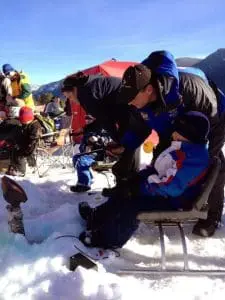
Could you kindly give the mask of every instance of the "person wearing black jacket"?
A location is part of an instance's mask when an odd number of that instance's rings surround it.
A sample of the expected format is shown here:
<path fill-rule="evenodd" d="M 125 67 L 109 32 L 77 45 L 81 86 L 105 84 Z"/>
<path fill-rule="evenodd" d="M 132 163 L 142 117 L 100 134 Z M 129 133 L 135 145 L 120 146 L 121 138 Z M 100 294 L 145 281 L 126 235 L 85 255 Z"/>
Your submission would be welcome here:
<path fill-rule="evenodd" d="M 121 79 L 116 77 L 104 77 L 100 75 L 87 75 L 81 72 L 69 76 L 64 79 L 61 90 L 67 99 L 67 102 L 74 101 L 80 104 L 88 114 L 92 115 L 98 122 L 99 126 L 102 126 L 110 135 L 110 137 L 118 144 L 119 154 L 124 149 L 124 154 L 121 156 L 119 166 L 120 164 L 124 165 L 128 168 L 124 171 L 126 174 L 132 172 L 134 163 L 133 155 L 133 151 L 128 148 L 122 149 L 120 142 L 125 132 L 129 129 L 138 134 L 140 142 L 149 136 L 149 130 L 142 118 L 135 108 L 121 102 L 120 99 Z M 118 168 L 117 162 L 113 167 L 113 174 L 118 176 L 115 177 L 125 177 L 123 175 L 119 176 L 117 168 Z M 117 179 L 117 181 L 123 180 L 122 178 Z M 117 153 L 115 148 L 113 153 Z"/>
<path fill-rule="evenodd" d="M 8 171 L 8 175 L 17 176 L 24 176 L 26 172 L 26 159 L 31 167 L 35 165 L 34 151 L 37 145 L 38 139 L 41 134 L 41 126 L 38 120 L 34 119 L 34 115 L 32 109 L 25 106 L 20 109 L 19 116 L 19 120 L 22 125 L 18 131 L 18 137 L 16 140 L 16 145 L 15 145 L 11 155 L 10 165 Z"/>
<path fill-rule="evenodd" d="M 86 75 L 81 72 L 79 72 L 64 79 L 62 87 L 62 91 L 65 97 L 71 101 L 75 101 L 81 105 L 87 113 L 91 115 L 99 121 L 107 131 L 108 128 L 111 134 L 112 132 L 114 137 L 117 137 L 117 130 L 115 126 L 115 117 L 117 112 L 115 110 L 115 104 L 121 85 L 121 79 L 114 77 L 104 77 L 100 75 Z"/>

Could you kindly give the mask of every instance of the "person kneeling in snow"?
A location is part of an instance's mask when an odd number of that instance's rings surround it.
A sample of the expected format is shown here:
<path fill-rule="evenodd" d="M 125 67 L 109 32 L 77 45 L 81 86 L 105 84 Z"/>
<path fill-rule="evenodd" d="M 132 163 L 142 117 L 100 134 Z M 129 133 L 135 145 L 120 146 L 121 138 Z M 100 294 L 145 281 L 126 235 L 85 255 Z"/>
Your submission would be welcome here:
<path fill-rule="evenodd" d="M 18 131 L 18 136 L 16 140 L 16 144 L 13 150 L 11 155 L 10 164 L 9 168 L 7 172 L 8 175 L 17 176 L 24 176 L 26 172 L 26 159 L 31 167 L 35 165 L 34 151 L 36 147 L 38 142 L 38 138 L 40 137 L 41 133 L 41 126 L 38 121 L 34 117 L 33 110 L 29 107 L 24 106 L 20 109 L 19 114 L 19 120 L 22 125 Z"/>
<path fill-rule="evenodd" d="M 91 208 L 87 202 L 81 202 L 79 206 L 79 210 L 81 217 L 87 221 L 87 230 L 80 235 L 80 240 L 87 246 L 94 247 L 115 248 L 122 247 L 132 235 L 137 228 L 139 223 L 136 219 L 137 214 L 141 211 L 162 210 L 177 210 L 190 209 L 193 202 L 199 194 L 209 165 L 209 156 L 207 146 L 207 138 L 210 126 L 207 118 L 203 113 L 191 111 L 178 118 L 175 122 L 171 145 L 159 155 L 154 164 L 140 171 L 129 180 L 127 184 L 103 204 L 95 208 Z"/>
<path fill-rule="evenodd" d="M 85 192 L 91 189 L 91 185 L 93 181 L 93 176 L 89 168 L 98 161 L 103 161 L 105 157 L 105 149 L 108 144 L 112 142 L 112 140 L 104 129 L 102 129 L 93 117 L 87 114 L 86 119 L 87 124 L 84 129 L 84 133 L 82 141 L 79 149 L 81 153 L 74 155 L 73 160 L 74 167 L 77 171 L 78 180 L 76 185 L 69 188 L 73 192 L 79 192 L 77 193 Z M 84 154 L 93 151 L 97 151 L 90 154 Z"/>

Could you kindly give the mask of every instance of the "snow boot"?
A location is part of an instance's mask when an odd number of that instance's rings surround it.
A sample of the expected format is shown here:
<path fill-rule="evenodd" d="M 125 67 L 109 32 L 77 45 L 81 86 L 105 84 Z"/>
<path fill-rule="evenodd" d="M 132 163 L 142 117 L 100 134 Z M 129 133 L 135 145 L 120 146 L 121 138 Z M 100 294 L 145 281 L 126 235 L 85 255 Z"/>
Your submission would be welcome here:
<path fill-rule="evenodd" d="M 195 225 L 193 228 L 192 233 L 199 236 L 204 237 L 209 237 L 213 236 L 215 232 L 219 225 L 219 223 L 218 222 L 213 220 L 209 218 L 205 220 L 199 220 Z"/>
<path fill-rule="evenodd" d="M 23 220 L 23 214 L 21 209 L 20 206 L 13 206 L 9 204 L 6 207 L 6 208 L 8 212 L 8 222 L 10 229 L 11 232 L 14 233 L 25 235 Z"/>
<path fill-rule="evenodd" d="M 88 191 L 92 188 L 89 186 L 78 184 L 74 186 L 72 186 L 70 187 L 70 191 L 76 193 L 83 193 Z"/>

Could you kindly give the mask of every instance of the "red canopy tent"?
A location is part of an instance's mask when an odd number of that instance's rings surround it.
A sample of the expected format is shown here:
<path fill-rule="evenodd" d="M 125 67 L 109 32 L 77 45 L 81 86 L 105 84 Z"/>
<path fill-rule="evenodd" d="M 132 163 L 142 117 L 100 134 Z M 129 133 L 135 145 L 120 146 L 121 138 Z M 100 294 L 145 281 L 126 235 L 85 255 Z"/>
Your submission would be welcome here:
<path fill-rule="evenodd" d="M 129 66 L 137 64 L 136 62 L 119 61 L 112 59 L 101 64 L 91 67 L 87 69 L 83 70 L 84 73 L 90 75 L 101 74 L 105 76 L 113 76 L 117 77 L 122 78 L 124 72 Z M 79 104 L 71 103 L 73 114 L 73 118 L 72 127 L 74 131 L 76 131 L 81 128 L 84 127 L 85 123 L 85 117 L 86 113 Z M 157 135 L 154 133 L 151 138 L 152 141 L 155 145 L 158 141 Z"/>

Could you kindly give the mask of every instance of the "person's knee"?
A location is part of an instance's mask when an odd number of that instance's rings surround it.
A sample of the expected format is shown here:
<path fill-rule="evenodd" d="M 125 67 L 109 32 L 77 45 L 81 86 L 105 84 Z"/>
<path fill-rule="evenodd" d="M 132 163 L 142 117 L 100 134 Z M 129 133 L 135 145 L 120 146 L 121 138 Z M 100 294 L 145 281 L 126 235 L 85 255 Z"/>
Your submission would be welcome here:
<path fill-rule="evenodd" d="M 103 229 L 98 232 L 99 233 L 95 235 L 95 244 L 98 244 L 98 246 L 108 248 L 121 248 L 131 237 L 134 233 L 138 227 L 139 223 L 139 221 L 137 221 L 135 215 L 131 218 L 127 218 L 123 215 L 124 219 L 122 220 L 118 220 L 117 218 L 116 222 L 111 222 L 102 226 Z"/>

